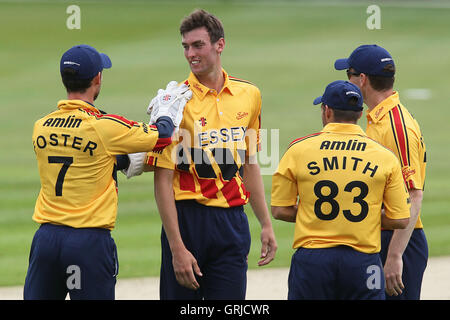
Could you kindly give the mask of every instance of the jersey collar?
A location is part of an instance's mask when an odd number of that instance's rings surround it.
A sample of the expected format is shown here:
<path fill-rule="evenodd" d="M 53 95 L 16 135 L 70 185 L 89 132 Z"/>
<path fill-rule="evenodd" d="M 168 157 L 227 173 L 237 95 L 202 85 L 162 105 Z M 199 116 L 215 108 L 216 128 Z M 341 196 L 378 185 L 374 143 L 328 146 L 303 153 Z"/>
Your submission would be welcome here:
<path fill-rule="evenodd" d="M 378 104 L 371 112 L 367 114 L 367 117 L 368 121 L 373 121 L 371 122 L 376 123 L 382 119 L 391 109 L 395 107 L 400 103 L 399 96 L 398 92 L 394 91 L 394 93 L 390 96 Z"/>
<path fill-rule="evenodd" d="M 187 80 L 187 82 L 190 86 L 190 88 L 194 94 L 196 94 L 200 100 L 203 100 L 208 93 L 212 93 L 210 88 L 207 87 L 200 82 L 195 75 L 191 72 Z M 223 87 L 220 93 L 226 91 L 224 90 L 228 91 L 232 96 L 233 94 L 232 84 L 231 82 L 228 75 L 224 69 L 222 69 L 223 74 L 225 79 Z"/>
<path fill-rule="evenodd" d="M 84 109 L 88 109 L 96 113 L 102 113 L 95 106 L 89 103 L 82 100 L 60 100 L 58 103 L 57 107 L 60 109 L 80 109 L 80 108 Z"/>
<path fill-rule="evenodd" d="M 350 134 L 357 135 L 366 136 L 365 132 L 363 130 L 360 126 L 356 124 L 341 123 L 337 123 L 331 122 L 333 123 L 328 123 L 322 130 L 321 132 L 326 133 Z"/>

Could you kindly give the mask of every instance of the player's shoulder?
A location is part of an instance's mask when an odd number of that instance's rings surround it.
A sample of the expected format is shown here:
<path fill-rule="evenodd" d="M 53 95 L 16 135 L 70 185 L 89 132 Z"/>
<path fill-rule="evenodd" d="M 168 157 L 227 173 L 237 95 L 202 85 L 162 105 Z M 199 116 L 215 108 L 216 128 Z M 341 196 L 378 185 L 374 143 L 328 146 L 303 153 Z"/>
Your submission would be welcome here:
<path fill-rule="evenodd" d="M 249 85 L 257 88 L 257 86 L 252 82 L 251 81 L 240 78 L 233 76 L 229 75 L 228 77 L 231 82 L 238 84 L 242 84 L 244 86 Z"/>
<path fill-rule="evenodd" d="M 34 125 L 35 127 L 39 125 L 40 124 L 44 123 L 46 120 L 47 119 L 50 117 L 51 117 L 51 113 L 49 114 L 48 114 L 38 119 L 34 122 Z"/>
<path fill-rule="evenodd" d="M 390 124 L 388 125 L 394 127 L 399 126 L 407 127 L 411 126 L 414 121 L 414 117 L 412 114 L 402 103 L 398 102 L 398 103 L 390 107 L 390 108 L 385 114 L 382 120 Z"/>
<path fill-rule="evenodd" d="M 390 149 L 378 141 L 368 136 L 363 136 L 364 140 L 369 146 L 372 149 L 376 152 L 377 156 L 383 156 L 383 155 L 389 158 L 396 159 L 398 159 L 395 153 Z"/>
<path fill-rule="evenodd" d="M 101 112 L 96 112 L 91 109 L 87 108 L 79 108 L 78 111 L 86 117 L 95 120 L 107 120 L 105 121 L 96 121 L 92 122 L 93 125 L 98 124 L 118 124 L 130 128 L 134 126 L 138 126 L 138 123 L 136 121 L 130 120 L 120 115 L 104 112 L 106 111 L 98 110 Z"/>
<path fill-rule="evenodd" d="M 50 124 L 56 119 L 58 119 L 58 123 L 61 116 L 59 115 L 60 111 L 57 109 L 43 116 L 35 121 L 34 126 L 35 128 L 44 126 L 44 124 Z M 51 126 L 49 125 L 48 125 L 49 127 Z"/>
<path fill-rule="evenodd" d="M 230 82 L 230 85 L 237 88 L 241 88 L 247 91 L 257 93 L 255 94 L 260 94 L 260 91 L 256 84 L 255 84 L 252 82 L 251 81 L 240 78 L 234 76 L 228 75 L 228 78 Z"/>
<path fill-rule="evenodd" d="M 308 140 L 308 142 L 313 142 L 313 138 L 319 137 L 323 132 L 317 132 L 298 138 L 294 139 L 288 146 L 288 150 L 294 147 L 294 146 L 298 147 L 302 145 L 306 145 Z"/>
<path fill-rule="evenodd" d="M 390 110 L 391 116 L 391 117 L 398 118 L 397 122 L 400 122 L 406 129 L 414 131 L 420 130 L 420 126 L 419 123 L 412 113 L 401 103 L 399 103 L 399 104 Z"/>
<path fill-rule="evenodd" d="M 391 133 L 385 135 L 384 139 L 394 140 L 398 143 L 402 144 L 401 148 L 407 148 L 408 144 L 412 141 L 420 140 L 420 138 L 422 135 L 420 126 L 418 122 L 410 112 L 400 103 L 395 106 L 388 111 L 385 123 L 386 133 Z"/>

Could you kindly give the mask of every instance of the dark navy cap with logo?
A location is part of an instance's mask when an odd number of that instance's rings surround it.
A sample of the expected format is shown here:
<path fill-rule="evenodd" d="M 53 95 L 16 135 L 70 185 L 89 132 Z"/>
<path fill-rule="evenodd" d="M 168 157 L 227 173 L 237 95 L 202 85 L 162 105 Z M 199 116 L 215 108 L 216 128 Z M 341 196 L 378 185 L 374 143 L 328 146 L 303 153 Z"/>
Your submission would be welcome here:
<path fill-rule="evenodd" d="M 333 109 L 336 109 L 350 111 L 363 111 L 363 100 L 361 92 L 359 88 L 355 85 L 347 81 L 339 80 L 331 83 L 327 86 L 323 95 L 316 98 L 313 103 L 315 106 L 322 103 Z M 351 99 L 353 97 L 357 97 L 356 103 L 354 102 L 355 98 Z"/>
<path fill-rule="evenodd" d="M 60 63 L 60 69 L 61 75 L 65 68 L 70 68 L 77 72 L 76 74 L 76 78 L 81 79 L 89 79 L 95 76 L 105 68 L 110 68 L 112 65 L 110 58 L 104 53 L 100 53 L 94 48 L 88 45 L 78 45 L 71 48 L 63 54 Z"/>
<path fill-rule="evenodd" d="M 382 70 L 389 64 L 395 67 L 394 60 L 387 50 L 377 45 L 362 45 L 355 49 L 348 58 L 340 59 L 336 60 L 334 65 L 336 70 L 343 70 L 352 68 L 359 72 L 369 75 L 390 77 L 394 76 L 395 72 L 390 72 Z"/>

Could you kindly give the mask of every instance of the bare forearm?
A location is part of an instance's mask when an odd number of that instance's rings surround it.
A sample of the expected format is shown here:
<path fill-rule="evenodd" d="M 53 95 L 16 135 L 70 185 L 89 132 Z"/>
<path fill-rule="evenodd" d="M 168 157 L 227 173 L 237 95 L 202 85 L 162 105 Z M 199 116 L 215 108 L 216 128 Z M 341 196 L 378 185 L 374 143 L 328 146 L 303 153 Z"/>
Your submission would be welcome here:
<path fill-rule="evenodd" d="M 155 197 L 169 245 L 172 253 L 172 263 L 175 276 L 179 284 L 189 289 L 197 290 L 200 286 L 194 275 L 203 276 L 195 258 L 186 248 L 181 237 L 178 221 L 178 215 L 175 203 L 173 191 L 173 171 L 168 169 L 155 168 Z"/>
<path fill-rule="evenodd" d="M 381 220 L 381 227 L 384 229 L 390 230 L 399 229 L 405 229 L 408 225 L 410 220 L 409 218 L 399 219 L 392 219 L 388 218 L 382 211 Z"/>
<path fill-rule="evenodd" d="M 417 221 L 418 216 L 421 208 L 422 198 L 422 190 L 410 190 L 411 204 L 410 213 L 410 217 L 409 222 L 406 228 L 401 230 L 394 230 L 394 232 L 389 245 L 388 255 L 396 256 L 398 257 L 402 255 L 408 243 Z"/>
<path fill-rule="evenodd" d="M 275 258 L 275 254 L 277 249 L 277 245 L 272 225 L 271 219 L 265 199 L 264 187 L 261 174 L 260 169 L 258 164 L 244 164 L 244 184 L 246 188 L 250 193 L 250 203 L 255 214 L 261 226 L 261 258 L 258 262 L 259 266 L 267 265 L 269 263 Z"/>
<path fill-rule="evenodd" d="M 143 172 L 150 172 L 155 171 L 155 167 L 154 166 L 145 164 L 143 170 Z"/>
<path fill-rule="evenodd" d="M 260 223 L 262 227 L 267 226 L 271 226 L 271 221 L 265 198 L 265 192 L 261 174 L 260 173 L 260 167 L 256 164 L 245 164 L 244 167 L 244 183 L 245 187 L 250 193 L 250 197 L 249 201 L 253 211 L 255 215 Z"/>
<path fill-rule="evenodd" d="M 289 222 L 296 222 L 297 206 L 282 207 L 272 206 L 271 208 L 272 214 L 275 219 L 284 221 Z"/>
<path fill-rule="evenodd" d="M 175 205 L 175 201 L 173 191 L 173 174 L 172 170 L 160 168 L 155 168 L 154 180 L 155 198 L 162 222 L 170 247 L 172 251 L 177 248 L 184 246 L 179 230 L 177 210 Z"/>

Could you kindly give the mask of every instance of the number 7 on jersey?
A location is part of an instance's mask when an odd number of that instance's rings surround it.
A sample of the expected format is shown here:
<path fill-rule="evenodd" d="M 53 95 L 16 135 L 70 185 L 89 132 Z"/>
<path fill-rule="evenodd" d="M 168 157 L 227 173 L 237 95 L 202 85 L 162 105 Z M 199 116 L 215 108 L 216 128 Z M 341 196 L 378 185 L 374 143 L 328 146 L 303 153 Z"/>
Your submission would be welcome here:
<path fill-rule="evenodd" d="M 55 186 L 55 195 L 58 196 L 62 196 L 62 189 L 64 181 L 65 176 L 69 167 L 73 162 L 73 157 L 53 156 L 48 156 L 48 163 L 62 163 L 63 165 L 58 175 L 58 177 Z"/>

